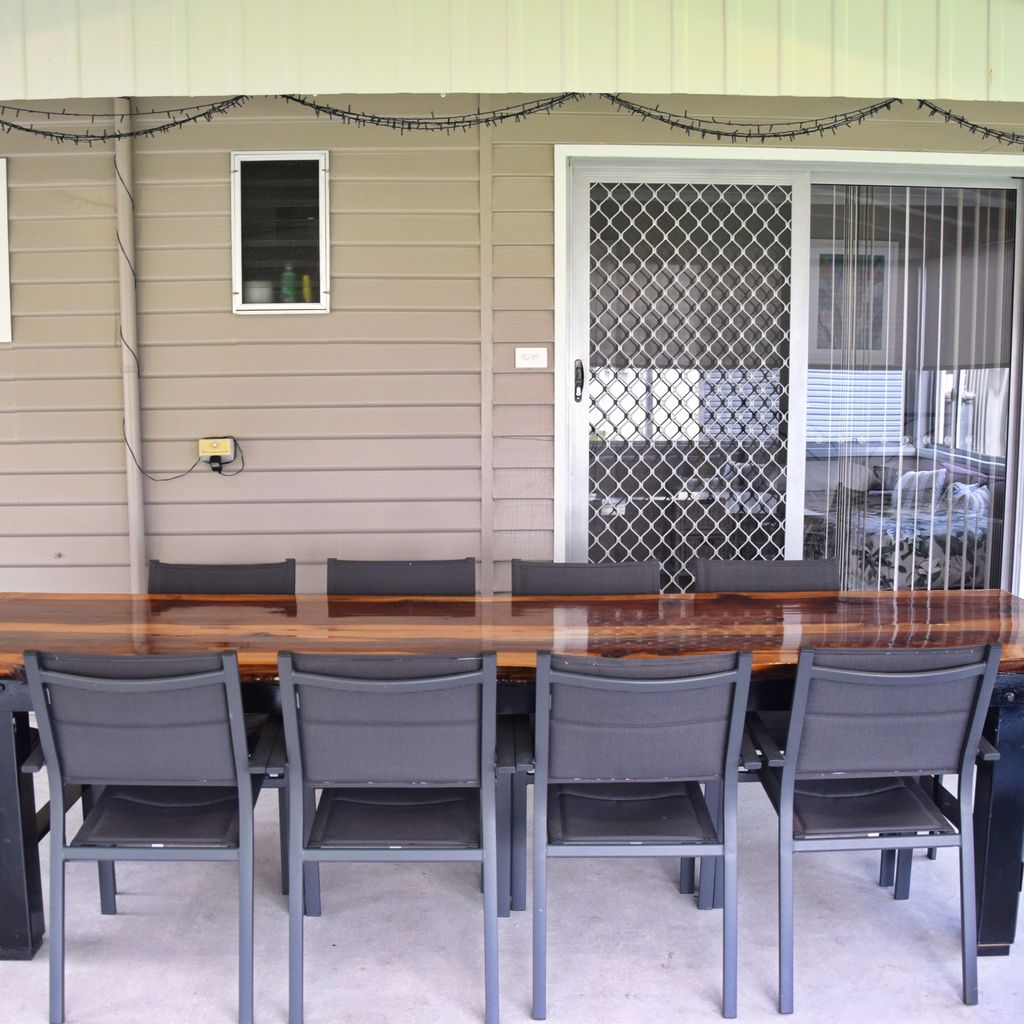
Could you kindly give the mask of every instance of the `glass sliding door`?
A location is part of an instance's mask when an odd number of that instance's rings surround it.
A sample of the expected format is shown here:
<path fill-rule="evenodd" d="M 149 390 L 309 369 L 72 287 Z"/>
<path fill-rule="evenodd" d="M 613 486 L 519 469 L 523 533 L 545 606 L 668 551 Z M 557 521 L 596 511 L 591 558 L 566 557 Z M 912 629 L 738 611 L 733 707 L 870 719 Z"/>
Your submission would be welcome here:
<path fill-rule="evenodd" d="M 845 586 L 854 589 L 999 587 L 1001 581 L 1007 513 L 1006 492 L 1010 399 L 1015 192 L 1005 189 L 816 185 L 811 190 L 811 253 L 804 533 L 804 557 L 837 557 L 841 560 Z"/>

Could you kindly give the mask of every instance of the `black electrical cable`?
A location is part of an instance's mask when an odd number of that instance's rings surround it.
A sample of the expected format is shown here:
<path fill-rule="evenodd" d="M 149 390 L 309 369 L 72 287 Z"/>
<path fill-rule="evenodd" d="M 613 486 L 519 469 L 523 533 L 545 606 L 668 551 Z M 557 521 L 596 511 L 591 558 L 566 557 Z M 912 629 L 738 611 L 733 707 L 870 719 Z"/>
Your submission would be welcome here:
<path fill-rule="evenodd" d="M 194 463 L 186 470 L 182 472 L 167 476 L 158 477 L 150 473 L 143 468 L 129 442 L 127 438 L 124 418 L 122 421 L 122 432 L 125 445 L 127 450 L 131 456 L 132 460 L 142 475 L 148 479 L 155 482 L 166 482 L 179 479 L 191 473 L 199 464 L 201 460 L 197 457 Z"/>

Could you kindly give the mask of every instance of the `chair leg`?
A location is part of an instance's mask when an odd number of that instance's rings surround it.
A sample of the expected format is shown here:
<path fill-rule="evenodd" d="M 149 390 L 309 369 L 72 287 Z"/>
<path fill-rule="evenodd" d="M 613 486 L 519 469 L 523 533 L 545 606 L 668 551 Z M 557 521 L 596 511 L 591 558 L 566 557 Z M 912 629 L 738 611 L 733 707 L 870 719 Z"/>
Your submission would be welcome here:
<path fill-rule="evenodd" d="M 97 865 L 100 895 L 101 911 L 102 915 L 116 915 L 117 911 L 116 902 L 116 885 L 115 862 L 111 861 L 100 861 Z M 98 795 L 92 786 L 85 786 L 82 791 L 82 804 L 83 816 L 87 816 L 91 811 Z"/>
<path fill-rule="evenodd" d="M 65 904 L 65 872 L 66 866 L 61 850 L 57 849 L 57 843 L 53 843 L 51 849 L 51 874 L 49 956 L 49 1017 L 51 1024 L 63 1024 L 64 1016 Z"/>
<path fill-rule="evenodd" d="M 496 830 L 497 835 L 495 856 L 496 860 L 497 881 L 496 896 L 498 916 L 509 917 L 511 902 L 510 884 L 511 880 L 512 808 L 512 775 L 508 773 L 499 773 L 496 778 L 495 796 Z M 484 891 L 486 896 L 486 868 L 484 874 Z"/>
<path fill-rule="evenodd" d="M 513 779 L 512 808 L 511 890 L 511 909 L 517 911 L 525 911 L 527 903 L 527 833 L 528 829 L 527 814 L 527 788 L 531 777 L 526 772 L 517 772 Z"/>
<path fill-rule="evenodd" d="M 679 892 L 682 894 L 693 894 L 695 887 L 695 858 L 689 857 L 682 857 L 679 863 Z"/>
<path fill-rule="evenodd" d="M 967 1005 L 976 1005 L 978 1001 L 977 956 L 977 933 L 973 823 L 969 815 L 962 814 L 960 856 L 961 922 L 962 969 L 963 979 L 963 1002 Z"/>
<path fill-rule="evenodd" d="M 243 842 L 243 848 L 239 850 L 239 1024 L 252 1024 L 253 1015 L 254 895 L 254 874 L 252 836 Z"/>
<path fill-rule="evenodd" d="M 896 858 L 896 850 L 883 850 L 880 855 L 879 886 L 885 887 L 893 885 L 895 880 Z"/>
<path fill-rule="evenodd" d="M 485 1016 L 485 1024 L 498 1024 L 499 1018 L 498 918 L 499 914 L 498 893 L 500 889 L 500 875 L 494 846 L 485 840 L 483 859 L 484 891 L 483 895 L 484 915 Z"/>
<path fill-rule="evenodd" d="M 289 889 L 288 850 L 287 833 L 288 811 L 288 792 L 287 781 L 278 791 L 279 838 L 281 881 L 281 891 L 283 895 L 288 895 Z"/>
<path fill-rule="evenodd" d="M 721 905 L 721 883 L 718 878 L 720 858 L 702 857 L 700 861 L 700 874 L 698 884 L 698 909 L 707 910 Z M 721 828 L 721 783 L 708 781 L 705 785 L 705 802 Z"/>
<path fill-rule="evenodd" d="M 304 863 L 302 874 L 305 912 L 306 916 L 317 917 L 321 915 L 321 898 L 319 864 L 314 861 Z M 315 811 L 315 794 L 313 790 L 308 789 L 304 792 L 303 805 L 304 838 L 307 842 Z"/>
<path fill-rule="evenodd" d="M 535 834 L 534 841 L 533 910 L 532 933 L 532 1019 L 537 1020 L 546 1020 L 546 982 L 547 978 L 546 961 L 546 851 L 544 837 L 538 838 Z"/>
<path fill-rule="evenodd" d="M 779 1012 L 785 1014 L 793 1013 L 794 1004 L 794 945 L 793 880 L 793 864 L 794 856 L 791 839 L 787 844 L 784 837 L 780 837 L 779 862 Z"/>
<path fill-rule="evenodd" d="M 893 899 L 904 900 L 909 899 L 912 865 L 913 849 L 907 848 L 898 851 Z"/>
<path fill-rule="evenodd" d="M 737 1017 L 737 947 L 738 925 L 737 900 L 737 855 L 735 849 L 727 850 L 722 860 L 723 910 L 723 1018 L 733 1018 Z"/>
<path fill-rule="evenodd" d="M 303 932 L 304 926 L 303 883 L 304 867 L 301 856 L 296 856 L 294 848 L 290 851 L 289 865 L 289 1024 L 302 1024 L 303 1014 Z"/>

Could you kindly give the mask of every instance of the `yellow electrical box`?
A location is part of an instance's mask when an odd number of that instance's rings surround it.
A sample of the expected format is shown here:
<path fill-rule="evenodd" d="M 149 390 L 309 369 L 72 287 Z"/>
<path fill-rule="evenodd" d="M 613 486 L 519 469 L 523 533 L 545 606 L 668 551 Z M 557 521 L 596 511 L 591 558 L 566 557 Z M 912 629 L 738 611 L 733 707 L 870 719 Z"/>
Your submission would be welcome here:
<path fill-rule="evenodd" d="M 232 461 L 235 457 L 235 443 L 233 438 L 217 437 L 203 438 L 198 440 L 198 456 L 201 460 L 208 461 L 215 457 L 224 463 Z"/>

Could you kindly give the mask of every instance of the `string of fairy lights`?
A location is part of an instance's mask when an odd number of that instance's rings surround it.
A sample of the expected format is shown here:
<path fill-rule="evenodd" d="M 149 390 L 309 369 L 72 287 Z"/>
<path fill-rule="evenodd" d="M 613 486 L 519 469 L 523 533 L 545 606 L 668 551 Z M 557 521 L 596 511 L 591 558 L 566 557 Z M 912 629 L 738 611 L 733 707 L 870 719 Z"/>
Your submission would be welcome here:
<path fill-rule="evenodd" d="M 201 122 L 211 122 L 245 104 L 252 97 L 239 95 L 215 102 L 165 109 L 132 109 L 131 115 L 94 111 L 54 110 L 0 103 L 0 132 L 24 132 L 57 143 L 91 146 L 121 139 L 153 136 Z M 596 94 L 618 110 L 640 119 L 654 121 L 689 136 L 732 142 L 792 141 L 803 137 L 836 134 L 845 128 L 857 126 L 904 102 L 894 97 L 853 109 L 817 117 L 785 120 L 732 119 L 666 111 L 659 106 L 648 106 L 611 92 Z M 591 94 L 565 92 L 498 108 L 460 113 L 408 117 L 335 106 L 308 96 L 286 93 L 275 98 L 311 110 L 315 115 L 359 127 L 378 127 L 402 132 L 431 132 L 449 135 L 478 128 L 518 122 L 577 103 Z M 1003 145 L 1024 147 L 1024 134 L 983 125 L 928 100 L 918 99 L 918 108 L 966 131 Z M 158 122 L 137 127 L 124 122 L 130 116 Z M 70 127 L 87 121 L 88 127 Z"/>

